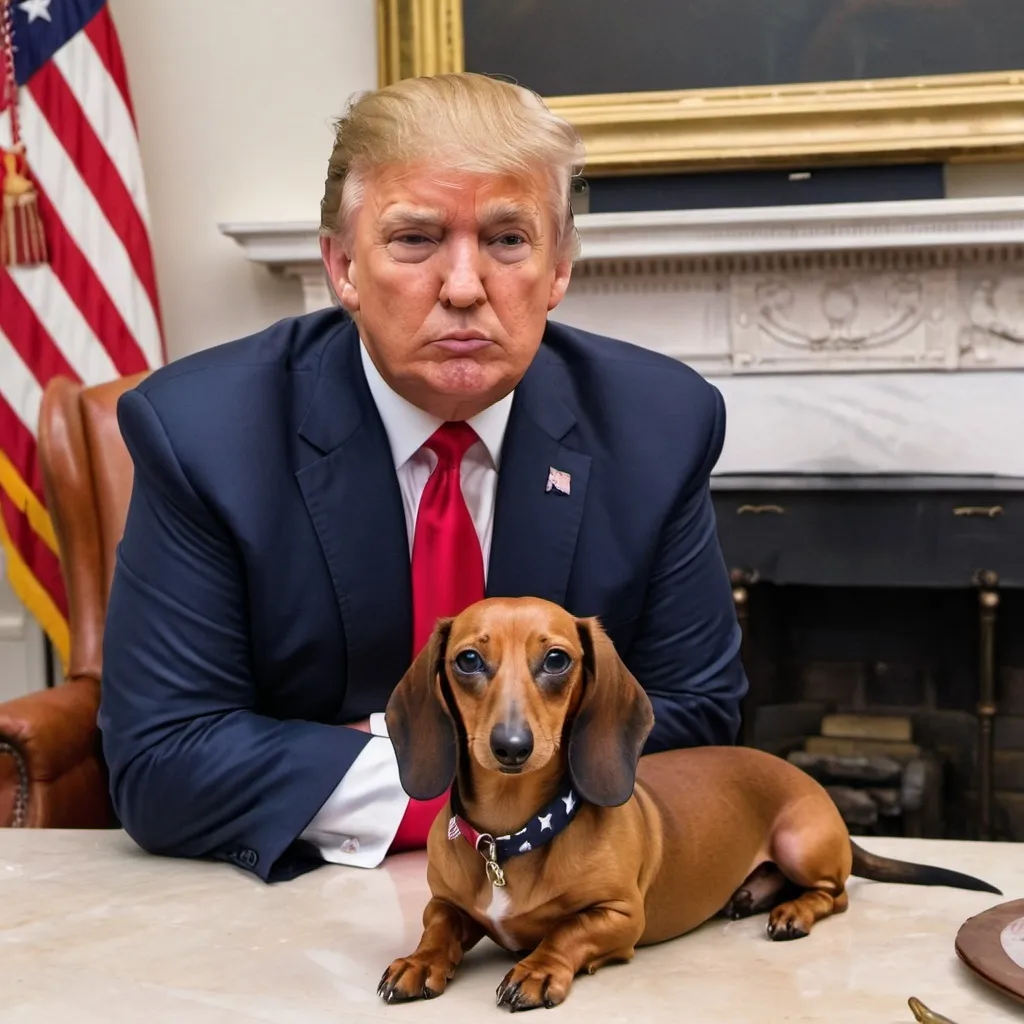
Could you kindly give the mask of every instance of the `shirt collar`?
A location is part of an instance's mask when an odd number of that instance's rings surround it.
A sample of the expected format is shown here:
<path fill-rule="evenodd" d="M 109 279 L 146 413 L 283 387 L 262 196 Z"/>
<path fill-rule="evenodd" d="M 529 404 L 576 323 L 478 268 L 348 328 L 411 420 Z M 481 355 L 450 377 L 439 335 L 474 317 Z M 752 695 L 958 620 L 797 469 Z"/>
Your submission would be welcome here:
<path fill-rule="evenodd" d="M 395 467 L 400 468 L 417 452 L 443 422 L 414 405 L 395 392 L 382 377 L 370 357 L 361 339 L 360 354 L 367 383 L 388 437 Z M 495 469 L 499 466 L 501 450 L 514 395 L 514 391 L 465 422 L 474 429 L 489 454 Z"/>

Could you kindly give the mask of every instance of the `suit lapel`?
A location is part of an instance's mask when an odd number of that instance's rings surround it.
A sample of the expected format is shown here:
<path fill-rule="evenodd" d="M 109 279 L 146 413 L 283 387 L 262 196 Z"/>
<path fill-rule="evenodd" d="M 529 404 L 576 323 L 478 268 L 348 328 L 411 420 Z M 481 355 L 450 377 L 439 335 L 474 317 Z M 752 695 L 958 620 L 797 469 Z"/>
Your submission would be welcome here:
<path fill-rule="evenodd" d="M 562 443 L 577 421 L 569 400 L 571 389 L 563 365 L 543 346 L 517 389 L 503 447 L 496 501 L 487 590 L 487 596 L 536 596 L 564 605 L 583 510 L 592 457 Z M 547 487 L 551 469 L 568 475 L 568 495 Z"/>
<path fill-rule="evenodd" d="M 348 679 L 359 683 L 361 701 L 376 710 L 382 707 L 412 660 L 412 615 L 408 542 L 403 506 L 387 436 L 360 368 L 357 329 L 348 323 L 328 345 L 299 434 L 316 449 L 314 458 L 295 474 L 325 558 L 339 604 L 346 639 Z M 487 596 L 536 596 L 564 605 L 589 479 L 591 456 L 564 443 L 577 421 L 566 371 L 559 360 L 543 346 L 517 389 L 503 446 L 488 574 Z M 568 475 L 569 494 L 546 488 L 551 469 Z"/>
<path fill-rule="evenodd" d="M 360 704 L 379 711 L 411 662 L 412 624 L 408 540 L 401 496 L 387 438 L 359 364 L 358 337 L 354 326 L 348 326 L 328 345 L 311 401 L 298 432 L 317 449 L 320 455 L 295 474 L 328 566 L 341 611 L 347 647 L 347 678 L 359 687 Z"/>

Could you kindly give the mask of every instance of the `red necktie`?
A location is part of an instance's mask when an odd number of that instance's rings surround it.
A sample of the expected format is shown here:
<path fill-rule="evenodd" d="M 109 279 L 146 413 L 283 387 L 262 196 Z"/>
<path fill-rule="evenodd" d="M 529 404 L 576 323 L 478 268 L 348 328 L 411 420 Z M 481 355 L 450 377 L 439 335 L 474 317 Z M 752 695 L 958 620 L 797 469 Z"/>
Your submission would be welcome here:
<path fill-rule="evenodd" d="M 453 616 L 485 596 L 483 559 L 479 539 L 461 488 L 461 464 L 466 450 L 479 439 L 474 430 L 464 422 L 450 422 L 442 425 L 424 445 L 437 455 L 437 464 L 426 485 L 417 510 L 411 565 L 413 608 L 413 655 L 418 654 L 428 641 L 438 618 Z M 391 847 L 391 852 L 423 848 L 432 823 L 448 798 L 447 792 L 430 801 L 410 801 Z"/>

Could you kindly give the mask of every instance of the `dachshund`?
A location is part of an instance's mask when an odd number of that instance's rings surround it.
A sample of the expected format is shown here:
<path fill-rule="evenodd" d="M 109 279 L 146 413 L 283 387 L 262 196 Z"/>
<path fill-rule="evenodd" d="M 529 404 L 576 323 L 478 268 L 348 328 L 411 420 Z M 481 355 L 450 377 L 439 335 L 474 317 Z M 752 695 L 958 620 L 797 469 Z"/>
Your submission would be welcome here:
<path fill-rule="evenodd" d="M 380 980 L 377 993 L 388 1003 L 440 996 L 467 951 L 485 935 L 518 958 L 497 989 L 497 1004 L 516 1011 L 561 1004 L 578 973 L 633 959 L 636 947 L 679 937 L 718 915 L 735 919 L 768 912 L 767 935 L 775 941 L 806 937 L 816 922 L 847 909 L 849 875 L 890 882 L 950 886 L 1002 894 L 986 882 L 943 868 L 911 864 L 870 854 L 854 844 L 830 795 L 809 774 L 779 757 L 753 748 L 720 746 L 641 753 L 654 722 L 651 700 L 627 668 L 596 618 L 576 618 L 557 605 L 533 597 L 479 601 L 455 617 L 442 619 L 389 698 L 385 716 L 404 791 L 415 800 L 431 800 L 451 791 L 427 838 L 427 878 L 431 896 L 424 910 L 422 938 L 412 955 L 393 961 Z"/>

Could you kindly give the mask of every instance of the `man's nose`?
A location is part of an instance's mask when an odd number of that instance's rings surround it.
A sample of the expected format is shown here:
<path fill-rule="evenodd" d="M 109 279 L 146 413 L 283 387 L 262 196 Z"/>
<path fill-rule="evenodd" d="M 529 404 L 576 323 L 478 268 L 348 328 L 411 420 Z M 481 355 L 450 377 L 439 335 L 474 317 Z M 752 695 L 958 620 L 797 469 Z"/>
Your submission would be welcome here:
<path fill-rule="evenodd" d="M 522 721 L 512 722 L 499 722 L 493 727 L 490 738 L 491 749 L 496 759 L 501 765 L 509 767 L 521 767 L 527 760 L 533 751 L 534 741 L 532 731 L 527 723 Z"/>
<path fill-rule="evenodd" d="M 440 300 L 445 303 L 458 308 L 467 308 L 483 302 L 487 297 L 481 276 L 479 263 L 481 256 L 477 246 L 459 245 L 452 247 L 449 263 L 441 289 Z"/>

